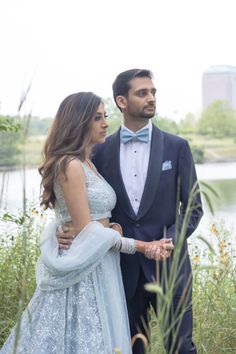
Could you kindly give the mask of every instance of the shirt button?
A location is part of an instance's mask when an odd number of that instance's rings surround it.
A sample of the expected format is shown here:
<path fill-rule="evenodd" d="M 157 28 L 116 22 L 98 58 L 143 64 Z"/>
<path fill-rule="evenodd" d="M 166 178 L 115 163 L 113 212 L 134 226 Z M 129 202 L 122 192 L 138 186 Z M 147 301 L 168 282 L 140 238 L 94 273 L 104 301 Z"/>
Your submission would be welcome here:
<path fill-rule="evenodd" d="M 139 225 L 141 224 L 137 223 L 134 225 L 138 228 L 141 226 Z"/>
<path fill-rule="evenodd" d="M 134 174 L 134 177 L 138 176 L 136 175 L 138 174 Z"/>

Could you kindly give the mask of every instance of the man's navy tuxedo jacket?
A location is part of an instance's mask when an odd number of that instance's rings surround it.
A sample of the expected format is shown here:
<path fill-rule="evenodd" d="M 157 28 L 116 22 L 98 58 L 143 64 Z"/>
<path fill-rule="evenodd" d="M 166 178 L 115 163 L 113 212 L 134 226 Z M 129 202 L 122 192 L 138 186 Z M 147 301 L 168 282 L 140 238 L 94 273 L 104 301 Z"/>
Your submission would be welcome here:
<path fill-rule="evenodd" d="M 146 180 L 143 194 L 137 215 L 134 213 L 123 182 L 120 169 L 120 130 L 107 138 L 105 143 L 96 146 L 94 150 L 93 161 L 101 175 L 106 179 L 116 192 L 117 198 L 117 203 L 115 208 L 112 212 L 112 221 L 121 224 L 124 236 L 146 241 L 158 240 L 163 238 L 166 229 L 166 238 L 172 238 L 175 245 L 179 234 L 176 230 L 176 215 L 183 215 L 186 209 L 190 192 L 197 179 L 191 152 L 187 141 L 179 137 L 162 131 L 153 125 L 150 155 Z M 131 298 L 134 294 L 137 285 L 140 269 L 142 268 L 147 281 L 153 281 L 156 277 L 156 262 L 145 258 L 144 255 L 137 253 L 134 255 L 121 254 L 121 266 L 125 290 L 127 298 Z M 187 245 L 186 240 L 196 228 L 203 213 L 202 211 L 200 195 L 198 192 L 195 202 L 195 206 L 191 213 L 181 254 L 186 255 L 183 266 L 181 268 L 181 281 L 177 287 L 176 294 L 181 295 L 186 284 L 191 276 L 191 267 L 189 257 L 187 253 Z"/>

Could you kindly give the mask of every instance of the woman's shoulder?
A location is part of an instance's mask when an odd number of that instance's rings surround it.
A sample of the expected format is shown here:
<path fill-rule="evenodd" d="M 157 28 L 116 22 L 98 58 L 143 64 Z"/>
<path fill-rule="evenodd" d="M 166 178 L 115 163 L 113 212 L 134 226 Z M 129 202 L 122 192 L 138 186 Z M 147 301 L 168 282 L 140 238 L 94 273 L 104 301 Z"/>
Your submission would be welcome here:
<path fill-rule="evenodd" d="M 72 159 L 68 162 L 67 167 L 68 171 L 70 169 L 82 170 L 83 168 L 83 163 L 80 159 L 75 157 L 75 158 Z"/>
<path fill-rule="evenodd" d="M 76 158 L 71 158 L 67 163 L 65 169 L 65 174 L 61 173 L 60 173 L 58 177 L 60 182 L 66 179 L 75 179 L 84 180 L 85 175 L 84 170 L 84 164 L 79 158 L 75 157 Z"/>

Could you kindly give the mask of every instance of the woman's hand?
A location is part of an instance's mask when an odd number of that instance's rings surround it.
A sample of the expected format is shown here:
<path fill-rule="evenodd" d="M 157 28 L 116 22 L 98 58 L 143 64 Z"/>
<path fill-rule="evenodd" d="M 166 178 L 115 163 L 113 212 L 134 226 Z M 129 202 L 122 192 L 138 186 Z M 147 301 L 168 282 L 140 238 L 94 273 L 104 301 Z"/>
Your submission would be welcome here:
<path fill-rule="evenodd" d="M 73 240 L 78 233 L 78 230 L 77 230 L 73 227 L 71 222 L 68 222 L 58 227 L 56 235 L 59 245 L 59 250 L 68 250 L 70 247 L 73 241 Z"/>
<path fill-rule="evenodd" d="M 170 257 L 172 252 L 174 248 L 174 246 L 171 239 L 161 239 L 161 240 L 149 242 L 145 250 L 144 254 L 148 259 L 161 260 L 165 260 Z"/>

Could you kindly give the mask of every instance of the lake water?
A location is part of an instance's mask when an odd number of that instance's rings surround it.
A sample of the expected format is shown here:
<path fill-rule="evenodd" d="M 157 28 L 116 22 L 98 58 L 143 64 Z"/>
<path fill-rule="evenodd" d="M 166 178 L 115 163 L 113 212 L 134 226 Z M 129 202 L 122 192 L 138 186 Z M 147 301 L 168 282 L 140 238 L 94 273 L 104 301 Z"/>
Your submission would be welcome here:
<path fill-rule="evenodd" d="M 205 181 L 216 190 L 219 195 L 219 199 L 211 197 L 212 204 L 215 210 L 215 215 L 211 215 L 203 197 L 204 210 L 205 214 L 200 223 L 198 228 L 191 239 L 193 240 L 195 234 L 201 234 L 207 237 L 209 233 L 209 226 L 214 223 L 224 220 L 225 226 L 235 234 L 236 228 L 236 162 L 229 163 L 216 163 L 196 165 L 197 173 L 199 180 Z M 22 171 L 18 170 L 13 171 L 0 172 L 0 192 L 1 200 L 0 210 L 6 210 L 12 213 L 17 214 L 22 207 L 22 186 L 23 176 Z M 40 180 L 41 179 L 37 169 L 26 169 L 26 195 L 28 200 L 35 203 L 36 206 L 38 206 Z"/>
<path fill-rule="evenodd" d="M 196 165 L 197 172 L 199 180 L 207 183 L 217 192 L 219 197 L 215 197 L 210 194 L 212 204 L 214 211 L 214 215 L 211 214 L 205 200 L 203 199 L 204 215 L 201 221 L 198 230 L 194 233 L 201 231 L 204 236 L 212 223 L 217 223 L 224 220 L 225 227 L 234 232 L 235 236 L 236 228 L 236 162 L 232 162 L 230 163 L 212 163 L 208 164 Z"/>

